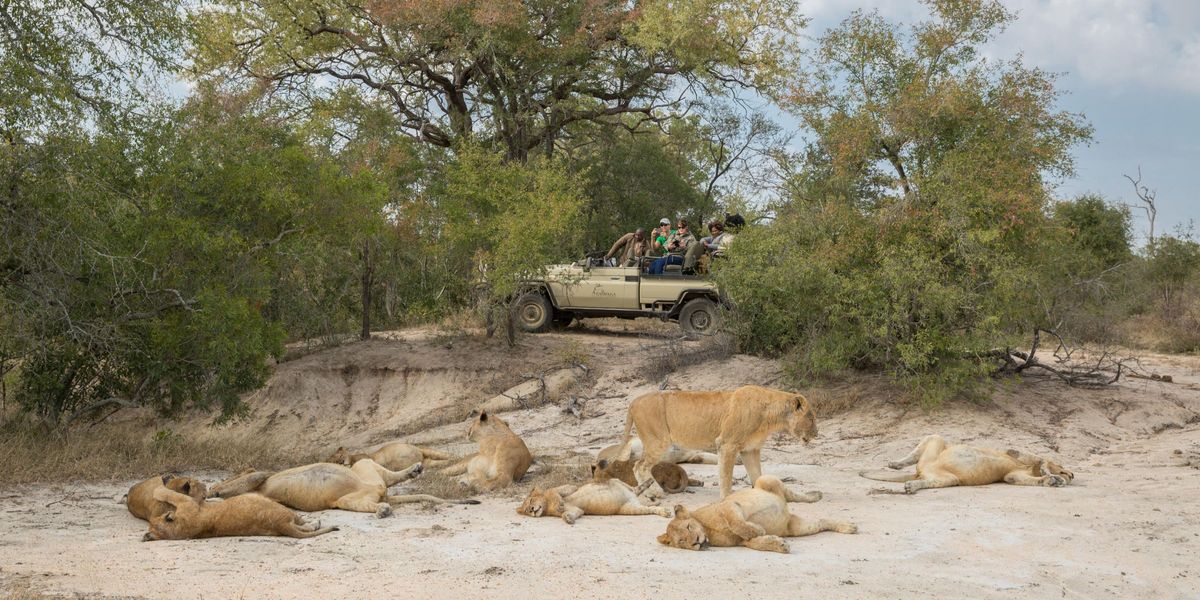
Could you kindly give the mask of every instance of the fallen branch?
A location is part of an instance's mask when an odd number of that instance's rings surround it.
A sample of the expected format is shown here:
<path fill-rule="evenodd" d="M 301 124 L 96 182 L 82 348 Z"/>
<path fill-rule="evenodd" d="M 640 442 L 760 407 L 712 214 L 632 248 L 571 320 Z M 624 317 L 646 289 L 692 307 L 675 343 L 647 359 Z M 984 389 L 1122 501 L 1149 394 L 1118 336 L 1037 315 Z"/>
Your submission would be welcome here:
<path fill-rule="evenodd" d="M 1133 357 L 1118 358 L 1105 349 L 1095 360 L 1078 359 L 1074 357 L 1078 349 L 1072 349 L 1057 331 L 1043 329 L 1035 329 L 1028 353 L 1010 348 L 994 349 L 984 355 L 1003 362 L 994 372 L 995 376 L 1023 374 L 1033 370 L 1045 375 L 1054 377 L 1071 386 L 1089 388 L 1100 388 L 1116 383 L 1129 368 L 1126 363 L 1137 362 Z M 1053 353 L 1053 362 L 1044 362 L 1038 359 L 1037 354 L 1043 333 L 1054 337 L 1059 342 Z"/>

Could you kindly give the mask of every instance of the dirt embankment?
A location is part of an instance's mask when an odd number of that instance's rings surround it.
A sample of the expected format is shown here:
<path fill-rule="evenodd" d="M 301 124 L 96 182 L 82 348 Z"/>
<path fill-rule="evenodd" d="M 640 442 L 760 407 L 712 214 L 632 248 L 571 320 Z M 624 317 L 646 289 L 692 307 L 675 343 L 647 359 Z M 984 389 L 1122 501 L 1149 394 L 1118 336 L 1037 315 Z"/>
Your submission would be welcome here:
<path fill-rule="evenodd" d="M 256 538 L 140 543 L 145 526 L 110 500 L 130 482 L 24 486 L 0 490 L 0 584 L 56 593 L 157 598 L 360 596 L 381 593 L 437 598 L 508 597 L 570 593 L 583 597 L 810 596 L 1130 597 L 1195 598 L 1200 587 L 1200 504 L 1200 471 L 1186 462 L 1200 446 L 1200 358 L 1146 356 L 1145 368 L 1174 377 L 1172 384 L 1133 378 L 1094 392 L 1050 383 L 1005 385 L 986 404 L 959 403 L 929 413 L 904 401 L 881 382 L 863 381 L 808 391 L 823 409 L 819 438 L 809 446 L 780 436 L 764 449 L 764 470 L 826 494 L 820 503 L 791 505 L 796 514 L 856 521 L 859 535 L 826 534 L 791 540 L 791 555 L 777 555 L 730 548 L 696 553 L 664 548 L 653 540 L 667 522 L 659 517 L 585 517 L 572 527 L 559 520 L 522 518 L 513 511 L 540 471 L 559 468 L 618 440 L 630 398 L 655 388 L 726 388 L 747 383 L 780 384 L 781 368 L 772 361 L 742 356 L 689 358 L 705 348 L 662 333 L 621 333 L 617 327 L 526 337 L 514 351 L 497 342 L 414 331 L 319 353 L 281 365 L 269 385 L 251 398 L 252 413 L 227 431 L 268 435 L 308 456 L 341 444 L 366 445 L 398 438 L 458 453 L 469 452 L 464 421 L 471 408 L 527 380 L 522 376 L 582 364 L 577 384 L 541 405 L 537 393 L 515 403 L 529 408 L 503 414 L 543 463 L 515 489 L 482 497 L 483 505 L 440 509 L 404 506 L 391 519 L 327 510 L 318 518 L 343 530 L 311 540 Z M 903 455 L 924 435 L 935 431 L 955 441 L 1022 449 L 1056 459 L 1078 475 L 1073 485 L 1060 489 L 1007 486 L 929 490 L 910 496 L 880 493 L 900 486 L 860 479 L 856 474 Z M 694 508 L 717 499 L 713 466 L 686 466 L 706 487 L 667 499 Z M 182 436 L 208 426 L 199 421 L 172 425 Z"/>

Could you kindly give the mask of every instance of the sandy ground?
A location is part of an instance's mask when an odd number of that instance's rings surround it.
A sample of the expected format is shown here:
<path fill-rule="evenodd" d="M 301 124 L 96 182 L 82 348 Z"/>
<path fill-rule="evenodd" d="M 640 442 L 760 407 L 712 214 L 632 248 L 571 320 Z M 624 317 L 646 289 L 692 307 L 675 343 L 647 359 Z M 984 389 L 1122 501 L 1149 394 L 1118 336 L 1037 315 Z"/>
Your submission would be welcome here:
<path fill-rule="evenodd" d="M 1200 469 L 1185 464 L 1189 453 L 1200 449 L 1200 358 L 1157 356 L 1146 359 L 1144 369 L 1174 376 L 1174 384 L 1129 379 L 1102 391 L 1081 391 L 1050 383 L 1024 383 L 1002 390 L 987 404 L 956 404 L 931 413 L 863 389 L 858 407 L 821 419 L 821 436 L 811 445 L 777 437 L 764 452 L 765 472 L 793 479 L 794 488 L 825 492 L 821 503 L 790 505 L 794 514 L 856 521 L 859 535 L 824 534 L 792 540 L 789 556 L 736 548 L 689 552 L 657 545 L 667 520 L 659 517 L 585 517 L 572 527 L 557 519 L 519 517 L 514 510 L 527 487 L 482 498 L 483 505 L 446 508 L 401 506 L 390 519 L 330 510 L 316 516 L 342 530 L 314 539 L 243 538 L 141 543 L 145 526 L 113 501 L 132 481 L 0 489 L 0 586 L 91 597 L 178 598 L 280 598 L 385 595 L 426 598 L 573 596 L 583 598 L 684 597 L 823 597 L 1124 598 L 1200 598 Z M 1000 485 L 922 491 L 912 496 L 879 492 L 901 487 L 856 476 L 905 454 L 925 432 L 982 445 L 1020 448 L 1057 459 L 1077 474 L 1074 484 L 1060 489 Z M 637 377 L 638 368 L 607 366 L 602 358 L 581 393 L 589 398 L 583 420 L 551 405 L 504 415 L 537 455 L 549 457 L 597 449 L 618 439 L 629 397 L 659 386 Z M 779 380 L 776 363 L 741 356 L 681 368 L 667 377 L 667 387 L 700 388 Z M 577 333 L 547 336 L 524 354 L 552 356 L 555 343 L 583 347 L 601 357 L 660 351 L 652 336 Z M 666 500 L 695 508 L 717 499 L 714 466 L 688 465 L 687 470 L 708 485 Z M 465 453 L 464 424 L 454 422 L 406 438 Z M 356 430 L 363 439 L 374 437 L 368 425 Z M 458 375 L 443 373 L 445 380 L 467 385 Z M 200 474 L 211 481 L 223 474 Z"/>

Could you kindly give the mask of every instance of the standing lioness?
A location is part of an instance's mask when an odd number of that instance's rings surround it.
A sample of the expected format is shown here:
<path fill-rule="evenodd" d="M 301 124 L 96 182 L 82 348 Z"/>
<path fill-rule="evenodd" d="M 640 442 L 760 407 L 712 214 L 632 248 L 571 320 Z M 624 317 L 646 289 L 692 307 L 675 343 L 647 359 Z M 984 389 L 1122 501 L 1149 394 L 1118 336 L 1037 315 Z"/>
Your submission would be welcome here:
<path fill-rule="evenodd" d="M 652 477 L 651 469 L 672 446 L 696 450 L 717 449 L 721 494 L 723 498 L 732 492 L 732 471 L 739 453 L 751 482 L 761 477 L 760 450 L 767 438 L 774 433 L 785 429 L 806 442 L 817 435 L 817 427 L 809 403 L 802 395 L 758 386 L 744 386 L 733 391 L 687 391 L 653 392 L 634 399 L 629 409 L 624 436 L 625 449 L 620 458 L 628 461 L 634 425 L 644 446 L 643 455 L 634 469 L 639 485 Z M 647 492 L 650 498 L 662 498 L 663 490 L 655 482 Z"/>

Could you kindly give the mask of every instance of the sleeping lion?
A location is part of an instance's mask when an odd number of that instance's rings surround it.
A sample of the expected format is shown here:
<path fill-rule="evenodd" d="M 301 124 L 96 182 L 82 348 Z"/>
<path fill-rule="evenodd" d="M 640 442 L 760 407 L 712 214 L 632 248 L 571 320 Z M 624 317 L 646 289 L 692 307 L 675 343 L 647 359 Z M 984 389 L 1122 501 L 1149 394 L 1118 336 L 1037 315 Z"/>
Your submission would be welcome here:
<path fill-rule="evenodd" d="M 921 489 L 981 485 L 1003 482 L 1015 485 L 1061 487 L 1071 482 L 1075 475 L 1055 462 L 1013 449 L 1002 451 L 958 444 L 950 445 L 939 435 L 927 435 L 909 455 L 888 465 L 892 470 L 916 465 L 916 473 L 862 472 L 861 476 L 873 480 L 905 483 L 905 492 L 911 494 Z"/>

